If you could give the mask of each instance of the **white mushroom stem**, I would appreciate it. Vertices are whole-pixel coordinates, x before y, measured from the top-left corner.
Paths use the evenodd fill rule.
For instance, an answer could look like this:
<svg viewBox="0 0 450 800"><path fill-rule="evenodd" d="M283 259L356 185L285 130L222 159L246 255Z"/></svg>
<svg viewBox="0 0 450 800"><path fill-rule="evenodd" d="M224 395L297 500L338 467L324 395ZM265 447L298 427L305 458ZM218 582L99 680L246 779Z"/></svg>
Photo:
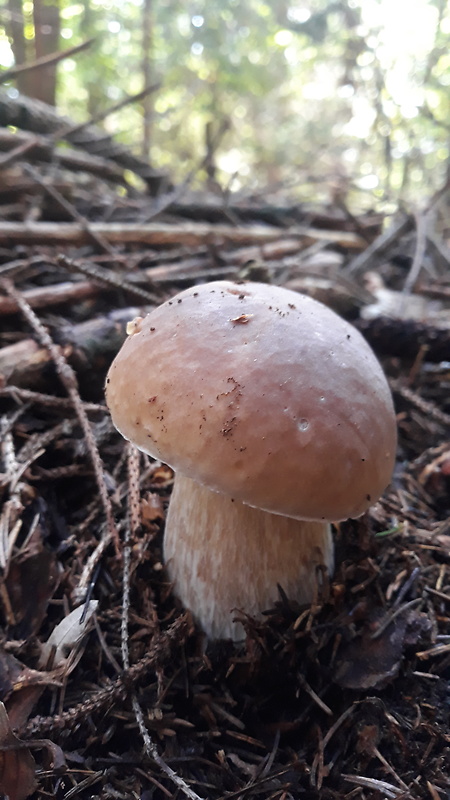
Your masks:
<svg viewBox="0 0 450 800"><path fill-rule="evenodd" d="M232 621L238 610L255 617L261 616L261 612L270 608L279 597L277 583L281 586L288 598L303 603L311 602L315 596L320 565L325 566L330 574L333 569L333 546L329 524L288 518L245 505L225 495L214 492L182 475L177 473L166 523L164 554L169 578L174 583L174 591L185 607L189 608L209 638L230 638L236 641L245 638L242 624Z"/></svg>

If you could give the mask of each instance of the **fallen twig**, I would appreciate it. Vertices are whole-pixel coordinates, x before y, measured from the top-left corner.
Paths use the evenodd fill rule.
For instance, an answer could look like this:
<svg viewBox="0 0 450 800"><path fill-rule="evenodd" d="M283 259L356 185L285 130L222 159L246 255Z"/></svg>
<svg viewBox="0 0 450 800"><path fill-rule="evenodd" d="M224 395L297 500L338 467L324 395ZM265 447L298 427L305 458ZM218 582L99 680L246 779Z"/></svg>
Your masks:
<svg viewBox="0 0 450 800"><path fill-rule="evenodd" d="M79 44L56 53L43 56L33 61L17 65L5 71L0 73L0 84L12 79L25 72L37 70L56 64L65 59L73 56L89 48L95 40L93 37Z"/></svg>
<svg viewBox="0 0 450 800"><path fill-rule="evenodd" d="M100 713L112 705L126 698L132 689L136 685L148 675L149 671L162 666L170 660L174 648L183 644L189 634L190 624L187 616L180 616L165 632L156 634L148 647L148 651L144 657L126 670L107 687L96 692L88 699L58 714L46 717L38 716L32 719L19 731L20 735L26 737L41 736L45 733L51 733L55 731L68 730L77 725L94 713Z"/></svg>
<svg viewBox="0 0 450 800"><path fill-rule="evenodd" d="M203 223L165 224L151 223L143 225L127 223L89 223L89 234L82 225L69 223L35 222L18 223L14 222L0 222L0 243L54 243L61 242L78 245L89 242L91 235L104 237L110 244L121 244L138 243L142 245L182 245L196 246L205 242L220 244L245 244L258 243L262 244L278 240L284 236L302 240L305 246L316 241L325 241L356 250L364 248L365 242L359 235L350 232L318 229L299 226L282 230L263 225L239 226Z"/></svg>

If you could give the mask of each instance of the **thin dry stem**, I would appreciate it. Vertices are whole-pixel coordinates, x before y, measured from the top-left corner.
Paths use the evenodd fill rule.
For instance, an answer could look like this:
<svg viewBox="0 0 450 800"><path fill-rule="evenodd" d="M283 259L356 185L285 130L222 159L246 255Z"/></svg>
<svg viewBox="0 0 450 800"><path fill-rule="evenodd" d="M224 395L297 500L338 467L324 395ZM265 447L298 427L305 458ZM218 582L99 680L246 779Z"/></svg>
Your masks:
<svg viewBox="0 0 450 800"><path fill-rule="evenodd" d="M123 554L123 593L121 627L121 644L122 658L125 669L129 671L130 665L128 642L128 626L130 603L130 579L131 545L132 538L136 538L140 525L140 452L130 443L128 449L128 479L129 483L128 500L128 513L129 523L125 530ZM146 754L155 761L158 766L189 800L202 800L164 760L159 754L155 744L151 738L146 727L143 712L135 692L131 696L133 709L138 727L142 737Z"/></svg>
<svg viewBox="0 0 450 800"><path fill-rule="evenodd" d="M78 386L76 376L73 370L66 361L35 313L15 288L13 283L7 279L2 279L1 285L5 292L16 301L22 313L38 337L42 345L48 350L54 363L59 376L71 400L84 435L94 472L97 486L107 522L107 529L103 538L114 540L117 552L119 552L119 536L113 514L112 507L107 491L103 475L103 466L89 421L78 391Z"/></svg>

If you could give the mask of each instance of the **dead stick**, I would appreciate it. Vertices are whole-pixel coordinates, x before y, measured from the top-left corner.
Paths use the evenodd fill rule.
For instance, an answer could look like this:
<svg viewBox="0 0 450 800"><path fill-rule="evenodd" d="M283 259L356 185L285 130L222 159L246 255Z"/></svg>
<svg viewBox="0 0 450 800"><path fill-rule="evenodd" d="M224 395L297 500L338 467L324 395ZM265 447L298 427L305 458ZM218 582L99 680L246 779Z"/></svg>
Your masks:
<svg viewBox="0 0 450 800"><path fill-rule="evenodd" d="M175 245L196 246L205 242L221 245L265 244L285 237L296 238L304 244L320 241L337 244L352 250L361 250L367 245L361 237L351 232L326 230L299 226L283 229L263 225L239 226L190 222L176 225L152 223L147 224L89 223L89 234L82 225L70 223L34 222L21 223L17 222L0 222L0 243L4 245L17 243L26 244L38 243L47 244L59 242L78 245L90 243L90 236L95 235L103 237L112 244L122 244L137 243L143 245Z"/></svg>
<svg viewBox="0 0 450 800"><path fill-rule="evenodd" d="M49 196L75 220L78 222L85 232L94 243L110 255L114 257L114 249L104 237L97 232L92 231L91 225L78 211L73 204L66 200L60 192L54 187L42 179L38 171L33 168L30 164L24 164L23 167L25 172L29 174Z"/></svg>
<svg viewBox="0 0 450 800"><path fill-rule="evenodd" d="M86 262L72 261L61 254L58 259L59 264L69 271L84 274L96 280L105 287L111 288L115 288L133 295L148 303L159 304L159 299L153 294L148 292L145 288L131 284L123 277L119 275L114 271L90 262Z"/></svg>
<svg viewBox="0 0 450 800"><path fill-rule="evenodd" d="M5 155L0 156L0 166L2 167L17 159L27 151L30 159L48 162L55 160L63 166L74 171L82 170L120 184L126 183L122 171L115 163L99 156L92 155L64 147L55 147L54 143L51 138L20 131L12 132L7 129L0 127L0 151L7 151Z"/></svg>
<svg viewBox="0 0 450 800"><path fill-rule="evenodd" d="M133 95L128 95L122 100L93 116L88 121L71 126L66 126L62 127L53 134L52 139L63 138L69 135L80 131L89 125L93 125L105 119L106 117L128 105L138 102L148 95L155 92L160 88L161 84L157 83L146 86L139 92Z"/></svg>
<svg viewBox="0 0 450 800"><path fill-rule="evenodd" d="M93 297L102 291L101 285L89 281L76 282L65 282L51 286L38 287L28 290L22 291L22 296L32 308L44 308L52 305L75 302L88 298ZM8 315L16 313L20 310L16 301L10 297L0 296L0 315Z"/></svg>
<svg viewBox="0 0 450 800"><path fill-rule="evenodd" d="M80 52L90 47L96 38L91 38L80 44L60 52L47 55L35 60L35 61L18 65L0 74L0 84L10 80L18 75L28 71L40 69L59 62Z"/></svg>
<svg viewBox="0 0 450 800"><path fill-rule="evenodd" d="M413 223L411 216L405 216L393 222L392 226L387 230L382 232L363 252L352 260L346 268L348 273L357 274L368 268L369 264L373 264L374 259L380 256L406 233L411 229Z"/></svg>

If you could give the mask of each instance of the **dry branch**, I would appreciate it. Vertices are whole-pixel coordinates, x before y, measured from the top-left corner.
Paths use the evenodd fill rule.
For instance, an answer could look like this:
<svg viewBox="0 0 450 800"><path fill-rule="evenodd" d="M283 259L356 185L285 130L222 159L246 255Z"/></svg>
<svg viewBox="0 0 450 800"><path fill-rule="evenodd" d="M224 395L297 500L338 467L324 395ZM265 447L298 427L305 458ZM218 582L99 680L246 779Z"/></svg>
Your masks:
<svg viewBox="0 0 450 800"><path fill-rule="evenodd" d="M348 272L355 274L361 273L365 270L374 268L374 263L376 259L384 255L389 248L413 227L413 219L409 216L403 216L398 220L394 221L392 225L378 236L373 243L360 254L350 261L347 268Z"/></svg>
<svg viewBox="0 0 450 800"><path fill-rule="evenodd" d="M66 58L71 57L90 47L95 40L91 38L80 44L60 52L50 54L37 59L35 61L18 65L1 73L0 74L0 83L6 82L27 71L36 70L58 63Z"/></svg>
<svg viewBox="0 0 450 800"><path fill-rule="evenodd" d="M97 295L102 290L100 286L92 282L85 281L81 282L66 282L55 285L34 288L29 290L23 291L22 296L32 308L43 308L53 305L74 302L78 302ZM4 296L0 296L0 313L5 315L17 313L19 309L17 304L14 299Z"/></svg>
<svg viewBox="0 0 450 800"><path fill-rule="evenodd" d="M83 171L114 182L120 184L124 183L123 171L112 162L102 157L79 152L68 148L55 148L54 143L46 137L20 131L12 132L5 128L0 128L0 151L4 151L10 154L12 150L18 155L14 157L14 161L26 152L28 160L49 162L56 160L61 166L76 172ZM10 162L7 157L0 158L0 166Z"/></svg>
<svg viewBox="0 0 450 800"><path fill-rule="evenodd" d="M293 205L258 205L242 202L238 204L228 203L206 203L173 201L166 209L178 217L200 221L220 223L227 222L239 223L248 222L257 222L285 228L298 224L305 224L311 227L337 231L348 230L372 237L379 234L382 226L383 218L380 214L372 213L356 218L350 218L332 209L328 213L322 209L318 210L301 204Z"/></svg>
<svg viewBox="0 0 450 800"><path fill-rule="evenodd" d="M170 245L180 245L195 246L208 243L218 246L228 244L262 244L278 240L284 237L297 239L305 247L320 241L334 244L353 250L360 250L367 246L363 238L351 232L316 229L299 226L283 229L261 225L243 226L236 226L220 224L194 223L166 224L150 223L146 225L105 223L90 223L89 229L92 234L103 237L112 244L136 244L157 246ZM5 246L17 243L28 244L55 244L59 243L78 245L90 243L90 237L80 224L46 222L34 223L0 222L0 244Z"/></svg>
<svg viewBox="0 0 450 800"><path fill-rule="evenodd" d="M20 129L32 131L39 134L48 134L53 135L65 130L64 138L74 145L94 155L98 155L113 160L123 168L131 170L145 181L152 192L158 190L165 177L147 163L133 155L128 148L114 141L108 134L92 125L84 126L82 130L75 126L72 120L58 114L54 108L40 101L22 96L11 98L6 91L0 89L0 125L5 126L12 125Z"/></svg>
<svg viewBox="0 0 450 800"><path fill-rule="evenodd" d="M57 344L64 352L66 359L77 372L78 376L86 374L92 383L98 369L98 363L107 364L120 347L126 336L126 323L140 313L146 313L146 308L128 308L74 325L60 326L57 332ZM27 338L0 349L0 383L18 386L24 388L39 388L48 380L52 381L52 373L47 370L51 363L51 358L47 349L38 345L33 339Z"/></svg>

